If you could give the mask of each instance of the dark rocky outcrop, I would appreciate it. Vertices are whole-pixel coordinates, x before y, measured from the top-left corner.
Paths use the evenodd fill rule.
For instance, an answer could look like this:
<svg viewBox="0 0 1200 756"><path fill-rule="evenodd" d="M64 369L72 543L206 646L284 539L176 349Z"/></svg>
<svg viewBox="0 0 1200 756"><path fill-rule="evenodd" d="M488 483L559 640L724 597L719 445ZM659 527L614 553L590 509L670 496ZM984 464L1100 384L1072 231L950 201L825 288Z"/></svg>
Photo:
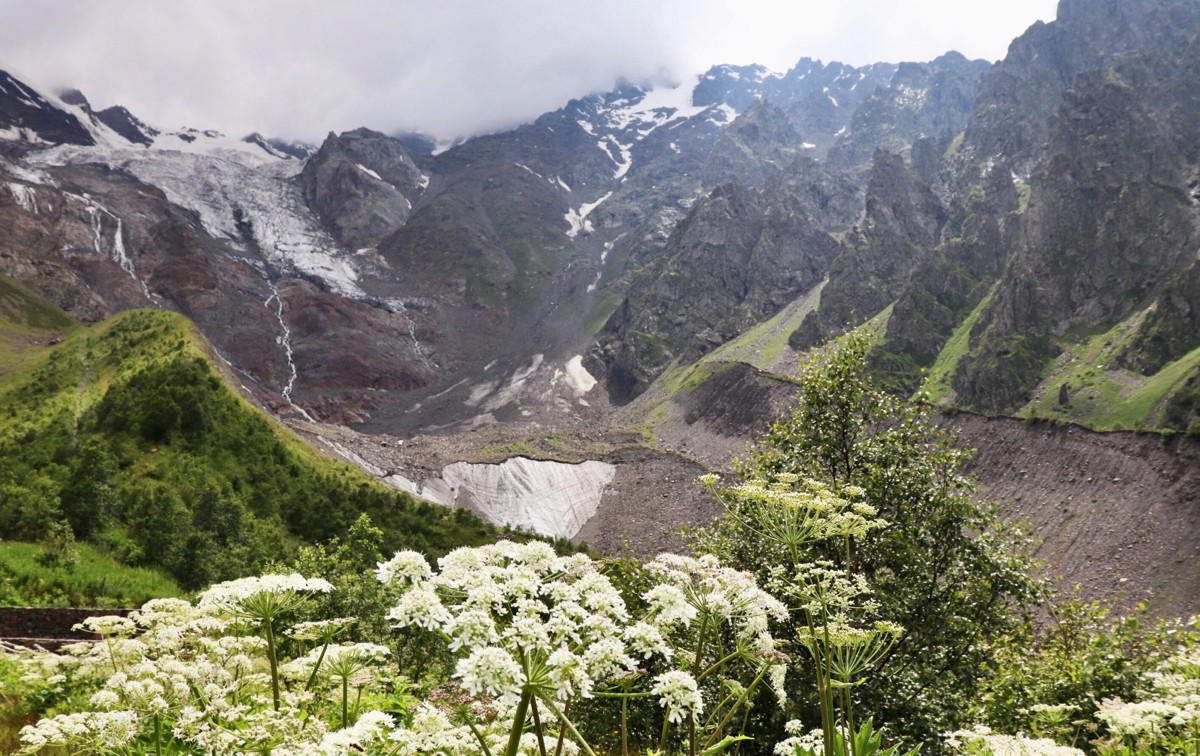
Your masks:
<svg viewBox="0 0 1200 756"><path fill-rule="evenodd" d="M899 155L881 150L876 153L866 197L866 209L863 221L846 235L829 270L829 282L822 291L820 309L810 314L788 340L796 349L813 346L875 316L903 293L913 271L938 243L948 213L936 196Z"/></svg>
<svg viewBox="0 0 1200 756"><path fill-rule="evenodd" d="M148 146L152 144L159 131L137 119L132 113L122 106L112 106L96 113L96 118L132 143Z"/></svg>
<svg viewBox="0 0 1200 756"><path fill-rule="evenodd" d="M301 175L306 201L333 236L351 249L374 246L401 227L411 215L413 206L426 186L428 179L415 164L400 141L364 128L338 135L330 134L317 152L307 162Z"/></svg>
<svg viewBox="0 0 1200 756"><path fill-rule="evenodd" d="M686 220L676 228L662 257L632 285L628 296L606 324L589 354L588 365L595 373L607 375L610 398L622 404L641 392L674 359L691 361L776 312L821 280L837 246L833 239L812 224L800 199L730 184L719 188L695 207Z"/></svg>
<svg viewBox="0 0 1200 756"><path fill-rule="evenodd" d="M93 145L95 139L76 116L53 106L45 98L4 71L0 71L0 131L12 131L20 135L18 139L29 142L38 141L55 144Z"/></svg>

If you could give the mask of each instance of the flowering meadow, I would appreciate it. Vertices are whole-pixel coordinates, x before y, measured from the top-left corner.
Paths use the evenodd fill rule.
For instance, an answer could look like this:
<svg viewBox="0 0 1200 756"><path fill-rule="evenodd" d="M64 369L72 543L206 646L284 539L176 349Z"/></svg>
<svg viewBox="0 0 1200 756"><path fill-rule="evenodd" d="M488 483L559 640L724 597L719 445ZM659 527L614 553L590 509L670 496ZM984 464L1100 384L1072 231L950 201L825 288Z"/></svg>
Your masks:
<svg viewBox="0 0 1200 756"><path fill-rule="evenodd" d="M544 542L504 543L455 550L433 564L417 552L405 551L377 564L373 578L392 598L387 623L447 660L439 675L416 684L390 644L344 640L359 622L350 616L297 620L337 589L323 578L274 573L213 585L194 600L154 599L128 617L94 617L83 624L102 640L68 646L57 652L7 650L5 664L20 672L18 685L27 700L39 702L42 718L20 730L20 754L390 754L569 755L607 753L774 753L782 756L899 754L899 733L853 719L854 699L905 632L885 620L871 620L870 587L859 577L827 563L802 564L787 578L777 569L773 596L751 574L723 566L712 556L691 557L666 554L637 567L639 581L607 574L609 565L583 554L561 555ZM1081 746L1104 754L1195 753L1200 741L1200 629L1193 620L1174 651L1141 680L1139 701L1104 700L1088 730L1068 707L1041 704L1030 734L998 734L981 725L945 733L944 749L969 754L1079 754ZM781 506L794 517L785 528L795 538L807 527L821 539L881 526L868 507L841 499L811 480L740 486L737 495L767 513ZM820 702L813 720L787 719L798 680L814 680ZM776 733L763 741L762 720L778 722Z"/></svg>
<svg viewBox="0 0 1200 756"><path fill-rule="evenodd" d="M736 484L710 474L700 480L725 507L726 517L685 535L692 555L663 554L650 561L564 552L540 541L461 546L432 561L417 551L382 552L385 534L364 515L340 538L304 548L263 575L216 583L193 597L152 599L128 617L93 617L83 625L100 639L49 651L0 648L0 748L31 756L168 754L540 756L776 754L780 756L861 756L1069 754L1200 754L1200 619L1151 622L1143 612L1120 618L1099 602L1053 596L1032 574L1019 545L970 494L970 483L958 473L970 454L956 449L920 408L898 403L867 384L865 342L851 339L805 373L798 409L774 425L758 447L736 465Z"/></svg>

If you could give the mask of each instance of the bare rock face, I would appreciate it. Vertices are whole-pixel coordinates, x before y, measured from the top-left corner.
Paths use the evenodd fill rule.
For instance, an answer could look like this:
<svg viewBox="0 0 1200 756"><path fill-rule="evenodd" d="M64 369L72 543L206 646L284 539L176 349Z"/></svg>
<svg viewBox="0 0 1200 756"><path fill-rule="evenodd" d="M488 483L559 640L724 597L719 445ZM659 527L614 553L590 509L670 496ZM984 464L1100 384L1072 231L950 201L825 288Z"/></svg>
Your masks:
<svg viewBox="0 0 1200 756"><path fill-rule="evenodd" d="M876 149L882 148L895 152L907 151L917 139L957 133L965 126L974 106L980 77L991 66L984 60L971 61L955 51L927 63L902 63L887 84L875 90L855 112L846 130L829 153L829 164L834 167L853 168L869 164Z"/></svg>
<svg viewBox="0 0 1200 756"><path fill-rule="evenodd" d="M306 200L332 235L349 248L356 249L375 246L407 221L416 202L427 185L429 177L421 172L399 140L367 129L358 129L338 135L330 134L315 155L306 163L301 175Z"/></svg>
<svg viewBox="0 0 1200 756"><path fill-rule="evenodd" d="M1196 180L1195 156L1200 142L1189 122L1200 116L1200 103L1188 89L1200 74L1200 47L1194 41L1181 47L1125 56L1113 68L1082 75L1064 95L1062 105L1052 119L1042 167L1031 177L1032 194L1018 243L995 296L975 327L969 359L962 363L954 384L964 402L991 411L1004 411L1026 402L1046 362L1058 353L1060 339L1106 331L1155 301L1158 313L1176 311L1187 282L1184 273L1194 264L1199 220L1190 187ZM1186 319L1178 324L1184 332L1170 336L1160 317L1151 317L1142 327L1164 335L1171 345L1158 356L1133 360L1149 370L1168 356L1178 357L1192 338Z"/></svg>
<svg viewBox="0 0 1200 756"><path fill-rule="evenodd" d="M823 290L820 309L810 314L788 340L795 348L806 348L815 345L869 319L885 308L905 290L912 272L937 244L948 213L933 193L899 155L881 150L876 153L870 182L868 186L864 220L847 235L829 269L829 282Z"/></svg>
<svg viewBox="0 0 1200 756"><path fill-rule="evenodd" d="M1019 173L1026 173L1037 159L1048 122L1059 107L1062 94L1079 74L1107 67L1115 55L1146 47L1166 48L1187 41L1196 31L1196 5L1188 0L1067 0L1059 5L1057 20L1050 23L1037 22L1011 44L1005 59L983 75L978 94L978 105L970 119L965 141L966 149L982 159L993 156L1005 156Z"/></svg>
<svg viewBox="0 0 1200 756"><path fill-rule="evenodd" d="M716 186L736 180L748 186L760 185L769 175L777 173L806 152L803 140L783 111L764 100L757 100L728 126L714 144L702 179L706 186Z"/></svg>
<svg viewBox="0 0 1200 756"><path fill-rule="evenodd" d="M610 398L623 404L639 394L676 357L691 361L763 319L769 318L797 296L820 282L837 243L810 222L800 200L730 184L719 188L695 208L672 235L664 255L632 285L630 293L600 333L586 363L594 374L606 375Z"/></svg>
<svg viewBox="0 0 1200 756"><path fill-rule="evenodd" d="M1019 198L1007 164L999 160L980 181L982 190L949 207L950 218L943 227L941 243L915 267L906 287L895 302L884 337L873 358L881 377L891 389L907 394L917 389L923 377L922 370L932 365L954 330L985 296L1001 273L1008 254L1020 232Z"/></svg>

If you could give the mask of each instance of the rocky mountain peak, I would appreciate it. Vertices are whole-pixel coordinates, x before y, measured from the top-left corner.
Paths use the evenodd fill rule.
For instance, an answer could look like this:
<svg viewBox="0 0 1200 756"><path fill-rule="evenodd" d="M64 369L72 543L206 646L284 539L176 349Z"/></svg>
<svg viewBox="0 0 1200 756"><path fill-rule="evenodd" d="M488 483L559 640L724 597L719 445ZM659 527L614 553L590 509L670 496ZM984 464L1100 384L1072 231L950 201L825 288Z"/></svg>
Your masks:
<svg viewBox="0 0 1200 756"><path fill-rule="evenodd" d="M751 186L759 184L769 176L780 171L807 151L815 149L815 145L804 142L791 121L783 110L763 99L753 100L750 106L723 130L713 146L702 180L706 186L716 186L725 182L737 180Z"/></svg>
<svg viewBox="0 0 1200 756"><path fill-rule="evenodd" d="M914 270L937 244L949 214L937 197L901 155L879 148L875 153L866 195L863 219L844 238L829 270L829 281L822 291L820 309L809 314L789 339L797 349L815 346L871 318L886 308L904 291Z"/></svg>
<svg viewBox="0 0 1200 756"><path fill-rule="evenodd" d="M68 113L57 107L40 94L0 69L0 136L28 143L94 145L95 141L89 131L75 115Z"/></svg>
<svg viewBox="0 0 1200 756"><path fill-rule="evenodd" d="M373 247L402 226L411 215L414 202L428 183L428 176L419 169L401 142L380 132L360 128L339 134L330 133L316 152L307 161L301 175L305 198L331 234L350 249Z"/></svg>
<svg viewBox="0 0 1200 756"><path fill-rule="evenodd" d="M161 133L158 129L151 127L140 120L124 107L118 105L104 109L95 115L100 121L132 143L148 146L154 144L154 138Z"/></svg>

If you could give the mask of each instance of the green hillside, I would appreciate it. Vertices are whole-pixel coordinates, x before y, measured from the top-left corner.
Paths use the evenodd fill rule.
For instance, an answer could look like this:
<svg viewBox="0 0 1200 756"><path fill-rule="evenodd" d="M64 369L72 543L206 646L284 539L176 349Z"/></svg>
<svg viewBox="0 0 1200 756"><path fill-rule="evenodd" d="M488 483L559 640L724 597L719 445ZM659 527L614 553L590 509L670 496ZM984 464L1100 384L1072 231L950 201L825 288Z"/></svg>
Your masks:
<svg viewBox="0 0 1200 756"><path fill-rule="evenodd" d="M381 485L357 469L320 456L230 390L210 364L204 344L185 317L164 311L132 311L91 326L54 318L32 294L12 286L14 306L0 308L0 432L0 539L40 541L54 522L68 521L77 539L98 545L125 564L163 568L188 588L249 573L271 559L286 556L298 543L321 541L342 533L364 511L386 534L388 548L413 548L436 554L464 544L478 544L492 539L494 530L466 511L450 511Z"/></svg>

